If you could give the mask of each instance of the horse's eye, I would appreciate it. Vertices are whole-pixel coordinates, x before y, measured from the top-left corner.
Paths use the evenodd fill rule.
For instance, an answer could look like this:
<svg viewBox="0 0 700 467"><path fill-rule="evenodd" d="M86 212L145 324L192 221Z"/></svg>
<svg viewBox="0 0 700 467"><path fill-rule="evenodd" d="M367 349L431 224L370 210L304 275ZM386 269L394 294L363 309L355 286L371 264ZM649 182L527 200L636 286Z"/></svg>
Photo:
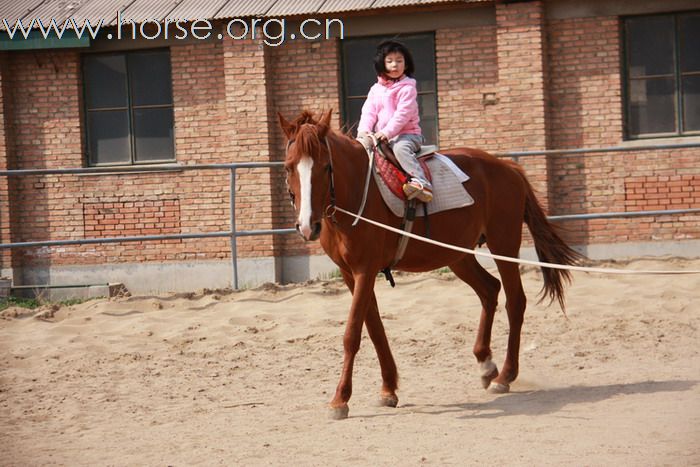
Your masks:
<svg viewBox="0 0 700 467"><path fill-rule="evenodd" d="M293 207L297 207L295 205L295 194L290 190L288 190L288 193Z"/></svg>

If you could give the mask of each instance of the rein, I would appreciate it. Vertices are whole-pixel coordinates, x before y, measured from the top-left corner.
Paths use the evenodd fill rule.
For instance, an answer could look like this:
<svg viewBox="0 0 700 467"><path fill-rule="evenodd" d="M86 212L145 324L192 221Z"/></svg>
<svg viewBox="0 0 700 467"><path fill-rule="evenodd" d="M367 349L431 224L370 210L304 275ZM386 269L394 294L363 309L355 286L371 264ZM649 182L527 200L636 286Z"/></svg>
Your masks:
<svg viewBox="0 0 700 467"><path fill-rule="evenodd" d="M329 165L328 167L330 188L330 204L326 207L324 215L325 217L330 217L333 223L337 224L335 217L335 213L337 209L335 193L334 174L332 158L332 152L330 144L327 137L324 137L325 144L329 155ZM369 187L374 167L374 159L373 155L370 155L369 160L369 166L364 186L362 200L357 215L361 216L363 214L368 195ZM358 224L360 219L356 217L351 226L354 227ZM328 216L329 211L333 212ZM376 139L375 141L375 149L376 147Z"/></svg>
<svg viewBox="0 0 700 467"><path fill-rule="evenodd" d="M361 216L364 210L367 200L370 182L374 170L375 162L375 153L378 149L378 142L373 135L371 137L373 141L372 149L367 151L368 156L369 160L369 165L365 181L362 200L357 214ZM360 219L356 218L353 222L351 226L354 227L358 224Z"/></svg>
<svg viewBox="0 0 700 467"><path fill-rule="evenodd" d="M329 163L328 168L329 180L330 204L326 208L324 214L325 217L329 217L334 224L337 224L337 221L335 217L335 213L337 208L336 203L336 199L334 177L334 172L333 165L331 148L327 137L324 136L324 140L328 151L329 157ZM332 211L329 216L329 211ZM355 222L358 222L357 218Z"/></svg>

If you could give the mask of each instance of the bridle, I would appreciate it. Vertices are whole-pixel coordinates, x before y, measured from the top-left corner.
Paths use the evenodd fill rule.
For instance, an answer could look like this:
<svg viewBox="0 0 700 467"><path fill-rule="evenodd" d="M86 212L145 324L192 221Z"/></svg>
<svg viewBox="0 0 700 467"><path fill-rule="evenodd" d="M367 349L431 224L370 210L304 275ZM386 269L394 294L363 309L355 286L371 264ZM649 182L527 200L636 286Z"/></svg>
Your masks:
<svg viewBox="0 0 700 467"><path fill-rule="evenodd" d="M330 202L324 210L323 218L329 218L334 224L338 224L335 215L337 206L336 205L336 196L334 178L334 174L332 153L330 144L327 137L323 137L328 152L329 162L326 168L329 179L329 186ZM288 154L289 149L294 140L295 139L290 139L287 143L285 151L285 159ZM294 198L290 191L290 197Z"/></svg>

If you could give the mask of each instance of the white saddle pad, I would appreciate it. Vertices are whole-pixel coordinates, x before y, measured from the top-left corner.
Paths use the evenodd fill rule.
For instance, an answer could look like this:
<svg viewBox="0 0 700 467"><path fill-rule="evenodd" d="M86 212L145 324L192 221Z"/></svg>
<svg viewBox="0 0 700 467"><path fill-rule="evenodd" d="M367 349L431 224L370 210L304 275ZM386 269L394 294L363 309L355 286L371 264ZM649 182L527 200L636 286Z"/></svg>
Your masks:
<svg viewBox="0 0 700 467"><path fill-rule="evenodd" d="M433 200L427 204L428 213L432 214L451 209L460 208L474 204L474 200L462 184L471 178L460 169L448 157L435 152L431 158L426 161L432 177L433 193ZM375 170L374 178L385 202L396 216L403 217L404 213L405 201L394 194L387 186Z"/></svg>

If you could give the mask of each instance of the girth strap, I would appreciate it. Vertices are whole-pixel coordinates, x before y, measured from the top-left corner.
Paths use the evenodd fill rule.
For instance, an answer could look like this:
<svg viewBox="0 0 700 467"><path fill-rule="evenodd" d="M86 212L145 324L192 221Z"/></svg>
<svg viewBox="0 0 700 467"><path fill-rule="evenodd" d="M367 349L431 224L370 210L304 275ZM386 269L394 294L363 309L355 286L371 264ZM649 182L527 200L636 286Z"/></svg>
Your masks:
<svg viewBox="0 0 700 467"><path fill-rule="evenodd" d="M391 264L382 270L391 287L395 287L395 282L391 273L391 269L402 259L405 253L409 238L410 237L401 234L395 256ZM405 232L411 233L416 214L416 206L417 202L415 198L407 202L404 212L404 217L400 229ZM426 213L426 223L427 221L427 211Z"/></svg>

